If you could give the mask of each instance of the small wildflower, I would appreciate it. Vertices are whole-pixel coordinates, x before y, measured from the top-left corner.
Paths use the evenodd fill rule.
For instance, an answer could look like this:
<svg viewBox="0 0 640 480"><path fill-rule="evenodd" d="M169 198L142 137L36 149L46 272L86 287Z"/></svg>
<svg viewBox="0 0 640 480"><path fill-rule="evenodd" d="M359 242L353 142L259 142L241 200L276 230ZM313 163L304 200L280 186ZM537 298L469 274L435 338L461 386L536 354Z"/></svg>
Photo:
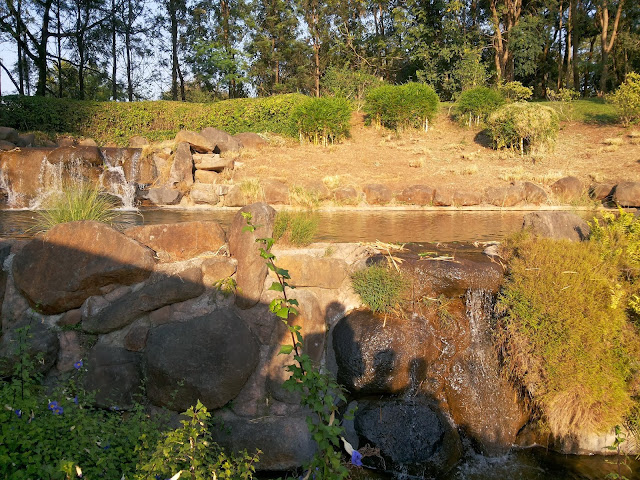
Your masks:
<svg viewBox="0 0 640 480"><path fill-rule="evenodd" d="M362 454L356 450L354 450L351 455L351 461L353 465L360 467L363 465L362 462Z"/></svg>
<svg viewBox="0 0 640 480"><path fill-rule="evenodd" d="M59 415L63 414L64 411L62 406L56 401L51 401L48 405L48 409L51 410L54 415Z"/></svg>
<svg viewBox="0 0 640 480"><path fill-rule="evenodd" d="M81 466L76 465L75 470L76 468L76 473L79 478L82 478L83 476L82 471L80 467Z"/></svg>
<svg viewBox="0 0 640 480"><path fill-rule="evenodd" d="M18 409L14 410L14 411L18 418L22 418L22 411L19 409Z"/></svg>
<svg viewBox="0 0 640 480"><path fill-rule="evenodd" d="M78 403L78 399L77 395L75 396L74 396L73 400L74 404L78 405L79 401Z"/></svg>
<svg viewBox="0 0 640 480"><path fill-rule="evenodd" d="M74 363L74 368L77 370L81 369L83 367L83 363L82 359L81 359Z"/></svg>

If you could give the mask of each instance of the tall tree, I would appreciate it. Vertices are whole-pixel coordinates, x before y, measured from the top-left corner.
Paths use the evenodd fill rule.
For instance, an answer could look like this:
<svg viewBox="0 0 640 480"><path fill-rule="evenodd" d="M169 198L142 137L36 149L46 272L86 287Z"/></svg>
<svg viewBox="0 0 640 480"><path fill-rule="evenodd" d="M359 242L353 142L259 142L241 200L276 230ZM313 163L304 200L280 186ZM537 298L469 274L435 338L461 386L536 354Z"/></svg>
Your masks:
<svg viewBox="0 0 640 480"><path fill-rule="evenodd" d="M600 92L607 92L608 71L609 55L613 47L617 37L620 20L625 0L617 0L617 6L615 0L596 0L595 6L597 23L600 29L601 59ZM610 22L610 9L615 11L613 23Z"/></svg>
<svg viewBox="0 0 640 480"><path fill-rule="evenodd" d="M514 81L514 71L513 52L510 47L510 39L513 29L518 25L522 11L522 0L489 0L490 19L493 29L493 38L494 58L497 76L498 81Z"/></svg>

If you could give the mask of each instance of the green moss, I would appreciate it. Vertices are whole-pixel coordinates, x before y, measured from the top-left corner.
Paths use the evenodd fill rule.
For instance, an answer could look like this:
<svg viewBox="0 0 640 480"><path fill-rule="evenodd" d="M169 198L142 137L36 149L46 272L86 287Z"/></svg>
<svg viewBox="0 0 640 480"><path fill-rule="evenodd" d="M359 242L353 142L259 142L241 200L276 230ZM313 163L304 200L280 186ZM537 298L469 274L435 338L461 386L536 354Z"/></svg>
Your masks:
<svg viewBox="0 0 640 480"><path fill-rule="evenodd" d="M394 269L375 265L356 272L351 277L353 290L360 296L363 303L374 312L381 312L388 313L399 307L402 301L405 296L410 284L409 280L400 272Z"/></svg>

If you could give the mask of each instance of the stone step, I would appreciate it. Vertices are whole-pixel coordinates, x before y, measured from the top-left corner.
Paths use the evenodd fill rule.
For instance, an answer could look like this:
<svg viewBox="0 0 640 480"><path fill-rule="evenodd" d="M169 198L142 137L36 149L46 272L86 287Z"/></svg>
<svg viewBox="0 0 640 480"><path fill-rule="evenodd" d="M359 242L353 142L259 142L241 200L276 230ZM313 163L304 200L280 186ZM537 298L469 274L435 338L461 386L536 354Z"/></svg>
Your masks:
<svg viewBox="0 0 640 480"><path fill-rule="evenodd" d="M215 171L221 171L225 168L233 169L234 165L234 160L227 158L221 158L219 154L193 154L193 159L196 169L200 170Z"/></svg>

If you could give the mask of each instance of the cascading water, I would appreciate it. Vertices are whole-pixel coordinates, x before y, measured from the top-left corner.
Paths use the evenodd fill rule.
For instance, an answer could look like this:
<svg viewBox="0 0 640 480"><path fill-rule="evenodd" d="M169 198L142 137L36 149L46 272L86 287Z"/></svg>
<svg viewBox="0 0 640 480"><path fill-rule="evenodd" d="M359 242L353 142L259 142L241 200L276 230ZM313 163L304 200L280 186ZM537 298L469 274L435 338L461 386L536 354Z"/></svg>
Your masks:
<svg viewBox="0 0 640 480"><path fill-rule="evenodd" d="M139 167L140 151L138 150L131 153L124 149L103 149L104 167L104 171L100 177L100 183L106 188L108 192L120 198L122 202L122 210L135 210L135 197L137 188L137 184L135 180L138 176Z"/></svg>
<svg viewBox="0 0 640 480"><path fill-rule="evenodd" d="M22 203L22 195L14 191L9 181L5 172L0 169L0 189L5 191L7 205L12 208L17 206Z"/></svg>

